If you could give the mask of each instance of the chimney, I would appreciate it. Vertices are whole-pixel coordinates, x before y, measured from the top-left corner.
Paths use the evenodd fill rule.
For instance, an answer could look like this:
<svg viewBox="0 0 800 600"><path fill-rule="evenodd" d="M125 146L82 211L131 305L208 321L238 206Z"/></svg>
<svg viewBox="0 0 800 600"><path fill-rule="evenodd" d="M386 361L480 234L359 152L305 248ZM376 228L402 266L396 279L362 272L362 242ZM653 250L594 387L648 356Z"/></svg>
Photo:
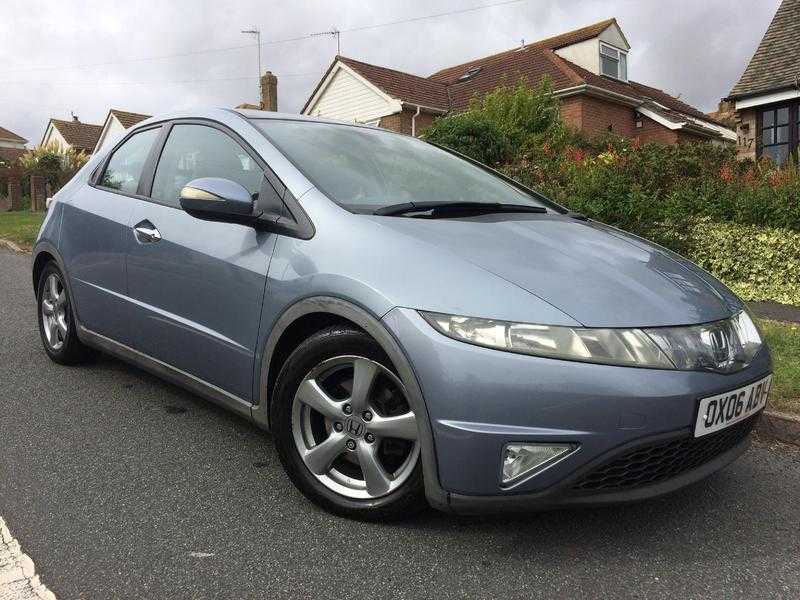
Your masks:
<svg viewBox="0 0 800 600"><path fill-rule="evenodd" d="M261 100L260 104L261 110L272 111L277 111L278 106L277 95L277 78L271 71L267 71L261 78L260 82L261 96Z"/></svg>

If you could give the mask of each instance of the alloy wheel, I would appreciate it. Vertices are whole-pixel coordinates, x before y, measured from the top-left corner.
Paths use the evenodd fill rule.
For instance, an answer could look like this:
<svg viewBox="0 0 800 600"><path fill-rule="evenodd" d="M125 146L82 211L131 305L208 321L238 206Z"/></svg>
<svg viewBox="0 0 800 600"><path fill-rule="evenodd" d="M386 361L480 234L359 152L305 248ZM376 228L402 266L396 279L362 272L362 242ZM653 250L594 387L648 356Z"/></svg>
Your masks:
<svg viewBox="0 0 800 600"><path fill-rule="evenodd" d="M67 311L67 296L63 283L57 274L51 273L45 282L41 300L41 314L44 334L48 345L52 350L57 351L63 347L68 332Z"/></svg>
<svg viewBox="0 0 800 600"><path fill-rule="evenodd" d="M292 431L297 450L306 466L323 485L340 494L352 499L370 499L387 495L402 485L413 472L420 452L416 419L407 401L404 388L397 376L378 362L359 356L340 356L322 362L302 380L295 394L292 407Z"/></svg>

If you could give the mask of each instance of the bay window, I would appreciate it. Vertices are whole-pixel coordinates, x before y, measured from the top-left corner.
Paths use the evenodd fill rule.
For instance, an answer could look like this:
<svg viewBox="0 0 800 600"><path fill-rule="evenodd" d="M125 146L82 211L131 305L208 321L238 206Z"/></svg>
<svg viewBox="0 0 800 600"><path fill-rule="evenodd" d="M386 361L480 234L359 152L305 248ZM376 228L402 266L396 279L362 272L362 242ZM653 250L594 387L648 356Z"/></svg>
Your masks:
<svg viewBox="0 0 800 600"><path fill-rule="evenodd" d="M785 164L791 155L798 151L798 139L800 135L800 105L796 103L787 105L770 107L761 111L760 116L759 156L769 158L779 165Z"/></svg>

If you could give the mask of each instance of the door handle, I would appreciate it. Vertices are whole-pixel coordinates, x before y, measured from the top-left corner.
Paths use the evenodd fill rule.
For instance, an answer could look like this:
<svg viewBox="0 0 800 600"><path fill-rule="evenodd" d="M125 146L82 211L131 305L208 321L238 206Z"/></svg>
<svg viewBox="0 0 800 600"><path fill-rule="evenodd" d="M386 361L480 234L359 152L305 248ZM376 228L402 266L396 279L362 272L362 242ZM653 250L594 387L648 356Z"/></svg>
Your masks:
<svg viewBox="0 0 800 600"><path fill-rule="evenodd" d="M157 228L148 220L143 220L133 227L136 238L141 244L158 242L162 239L161 235Z"/></svg>

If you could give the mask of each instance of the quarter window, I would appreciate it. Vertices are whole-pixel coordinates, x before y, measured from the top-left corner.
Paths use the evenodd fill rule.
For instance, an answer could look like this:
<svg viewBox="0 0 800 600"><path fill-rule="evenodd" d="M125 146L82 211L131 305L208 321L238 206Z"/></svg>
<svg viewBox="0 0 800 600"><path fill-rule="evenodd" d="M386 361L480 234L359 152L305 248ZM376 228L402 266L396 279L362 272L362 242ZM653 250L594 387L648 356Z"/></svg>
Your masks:
<svg viewBox="0 0 800 600"><path fill-rule="evenodd" d="M134 134L115 151L111 157L99 182L100 186L132 194L136 193L140 177L151 148L161 128L157 127Z"/></svg>
<svg viewBox="0 0 800 600"><path fill-rule="evenodd" d="M600 44L600 64L601 74L615 78L623 81L627 81L627 54L624 52L610 46L604 44Z"/></svg>
<svg viewBox="0 0 800 600"><path fill-rule="evenodd" d="M255 200L260 190L263 172L248 153L232 138L218 129L204 125L178 124L172 128L161 155L156 171L151 195L154 199L175 207L179 206L179 195L182 188L193 179L204 177L218 177L234 181L246 188Z"/></svg>

